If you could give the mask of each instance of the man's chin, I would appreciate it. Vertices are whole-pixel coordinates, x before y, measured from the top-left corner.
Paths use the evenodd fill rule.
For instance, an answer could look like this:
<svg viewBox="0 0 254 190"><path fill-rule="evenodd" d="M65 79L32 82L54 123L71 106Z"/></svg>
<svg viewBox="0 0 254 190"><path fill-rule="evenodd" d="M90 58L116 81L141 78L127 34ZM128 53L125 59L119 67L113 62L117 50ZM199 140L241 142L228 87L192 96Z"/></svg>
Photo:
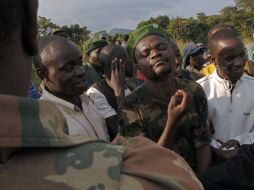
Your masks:
<svg viewBox="0 0 254 190"><path fill-rule="evenodd" d="M75 95L80 95L84 93L85 91L85 87L81 88L75 89L73 91Z"/></svg>
<svg viewBox="0 0 254 190"><path fill-rule="evenodd" d="M169 71L157 72L159 73L154 72L153 75L145 75L147 79L151 80L156 81L160 80L166 77L168 77L168 76L171 72L171 70L167 70Z"/></svg>

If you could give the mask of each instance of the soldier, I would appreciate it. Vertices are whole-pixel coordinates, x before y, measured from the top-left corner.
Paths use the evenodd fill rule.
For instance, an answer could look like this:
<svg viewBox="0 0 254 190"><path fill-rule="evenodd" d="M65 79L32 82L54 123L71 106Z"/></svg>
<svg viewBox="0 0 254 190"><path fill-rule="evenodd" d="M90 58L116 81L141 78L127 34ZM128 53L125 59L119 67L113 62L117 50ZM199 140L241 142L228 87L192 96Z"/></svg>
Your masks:
<svg viewBox="0 0 254 190"><path fill-rule="evenodd" d="M29 189L44 190L59 190L102 189L106 190L125 189L136 189L159 190L168 189L177 190L189 189L202 190L202 186L188 166L179 156L170 151L159 147L155 144L143 138L136 138L129 141L122 139L118 139L118 146L82 136L67 136L65 130L68 126L64 117L53 103L40 100L33 100L26 98L31 75L32 57L37 53L37 12L38 0L0 0L0 7L0 92L0 156L0 178L1 190L25 190ZM153 165L154 160L161 165ZM14 153L9 157L10 152Z"/></svg>
<svg viewBox="0 0 254 190"><path fill-rule="evenodd" d="M85 43L83 48L85 53L87 62L84 65L84 66L86 73L85 81L86 85L86 89L88 89L91 85L100 80L103 79L103 70L99 62L99 54L102 48L109 44L108 43L106 40L100 39L92 38L85 42Z"/></svg>
<svg viewBox="0 0 254 190"><path fill-rule="evenodd" d="M132 33L126 47L129 57L137 64L137 68L143 72L147 79L145 83L139 87L123 100L121 107L121 113L120 124L122 127L122 133L126 136L134 136L141 135L147 137L160 144L175 151L184 157L194 170L201 172L205 170L210 164L210 131L207 122L207 103L205 94L200 85L192 81L182 80L174 76L175 58L167 33L161 27L152 24L143 27ZM175 134L170 132L165 128L167 119L167 107L171 97L179 89L184 90L192 96L192 100L188 104L188 108L186 112L181 118Z"/></svg>

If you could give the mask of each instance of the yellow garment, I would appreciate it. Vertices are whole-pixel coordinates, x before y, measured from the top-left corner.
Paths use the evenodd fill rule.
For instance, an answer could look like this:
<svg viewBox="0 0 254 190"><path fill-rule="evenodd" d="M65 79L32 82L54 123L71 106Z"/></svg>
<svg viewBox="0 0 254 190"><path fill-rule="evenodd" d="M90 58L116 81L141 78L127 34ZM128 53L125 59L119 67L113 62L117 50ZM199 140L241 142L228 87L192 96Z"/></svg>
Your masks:
<svg viewBox="0 0 254 190"><path fill-rule="evenodd" d="M202 69L201 71L205 76L213 73L213 72L216 68L215 64L212 62L208 64L203 68ZM247 61L245 64L244 71L248 74L250 74L250 69L249 64Z"/></svg>
<svg viewBox="0 0 254 190"><path fill-rule="evenodd" d="M208 64L204 67L203 67L201 71L205 76L213 73L213 72L216 68L214 63L212 62Z"/></svg>

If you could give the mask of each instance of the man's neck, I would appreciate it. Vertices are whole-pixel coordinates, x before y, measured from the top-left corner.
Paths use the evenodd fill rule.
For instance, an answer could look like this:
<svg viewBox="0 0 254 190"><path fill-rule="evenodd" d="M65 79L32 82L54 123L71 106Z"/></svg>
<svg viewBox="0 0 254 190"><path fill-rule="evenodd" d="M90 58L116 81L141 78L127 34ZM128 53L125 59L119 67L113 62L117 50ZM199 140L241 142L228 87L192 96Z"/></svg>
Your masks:
<svg viewBox="0 0 254 190"><path fill-rule="evenodd" d="M231 82L232 84L236 84L236 83L238 79L231 79L221 71L222 70L217 69L217 73L219 77L225 80L227 80Z"/></svg>
<svg viewBox="0 0 254 190"><path fill-rule="evenodd" d="M171 98L175 93L177 90L177 86L175 80L174 74L171 74L157 81L155 80L147 80L146 82L147 86L157 97L162 98L160 99L166 102L169 102Z"/></svg>
<svg viewBox="0 0 254 190"><path fill-rule="evenodd" d="M77 96L71 95L64 95L55 91L51 90L46 86L45 85L45 89L50 93L57 97L73 104L77 106L81 109L82 109L82 104L79 96L75 95Z"/></svg>

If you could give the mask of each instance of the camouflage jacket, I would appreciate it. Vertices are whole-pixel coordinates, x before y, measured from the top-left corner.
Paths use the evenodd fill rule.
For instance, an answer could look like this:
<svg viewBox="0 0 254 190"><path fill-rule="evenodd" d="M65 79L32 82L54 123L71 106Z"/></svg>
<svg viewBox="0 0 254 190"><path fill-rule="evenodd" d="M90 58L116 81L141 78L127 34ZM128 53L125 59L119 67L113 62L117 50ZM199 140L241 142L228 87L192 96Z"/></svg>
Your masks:
<svg viewBox="0 0 254 190"><path fill-rule="evenodd" d="M120 117L119 124L121 128L121 133L125 136L135 136L139 135L144 136L156 142L158 141L165 127L167 119L167 112L168 102L161 101L144 83L132 93L124 99L120 107L121 112ZM209 144L211 136L210 135L210 131L207 120L208 116L207 100L204 91L198 83L192 81L175 78L178 89L182 89L192 95L192 101L189 103L185 112L178 123L178 131L174 140L173 150L185 158L194 170L196 169L196 149L205 144Z"/></svg>
<svg viewBox="0 0 254 190"><path fill-rule="evenodd" d="M186 67L186 71L187 69L190 73L190 76L192 80L196 81L200 79L206 75L201 74L203 73L194 68L189 65L189 66Z"/></svg>
<svg viewBox="0 0 254 190"><path fill-rule="evenodd" d="M1 190L71 190L114 190L118 189L125 190L129 189L142 190L184 190L191 189L199 190L204 189L192 171L181 157L174 153L158 146L147 139L139 137L127 140L123 138L119 138L117 142L118 145L114 145L83 136L70 136L66 135L65 130L67 126L65 119L54 103L41 100L34 100L10 96L0 95L0 154L3 155L6 149L15 151L10 158L0 165L0 184ZM159 165L152 164L154 160L160 163Z"/></svg>

